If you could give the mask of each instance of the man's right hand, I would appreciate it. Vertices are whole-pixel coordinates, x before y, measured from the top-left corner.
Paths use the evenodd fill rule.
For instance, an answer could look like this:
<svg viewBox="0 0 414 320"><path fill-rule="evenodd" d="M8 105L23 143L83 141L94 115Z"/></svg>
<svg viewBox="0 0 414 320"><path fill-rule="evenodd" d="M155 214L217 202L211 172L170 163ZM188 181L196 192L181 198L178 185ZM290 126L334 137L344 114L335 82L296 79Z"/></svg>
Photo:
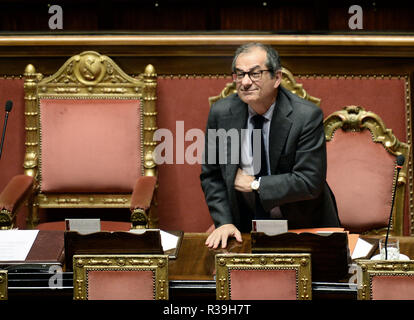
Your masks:
<svg viewBox="0 0 414 320"><path fill-rule="evenodd" d="M226 248L227 244L228 237L230 236L235 237L238 242L242 242L242 237L240 231L232 224L226 224L219 227L212 232L208 237L205 243L205 245L211 248L216 249L219 245L221 241L221 248Z"/></svg>

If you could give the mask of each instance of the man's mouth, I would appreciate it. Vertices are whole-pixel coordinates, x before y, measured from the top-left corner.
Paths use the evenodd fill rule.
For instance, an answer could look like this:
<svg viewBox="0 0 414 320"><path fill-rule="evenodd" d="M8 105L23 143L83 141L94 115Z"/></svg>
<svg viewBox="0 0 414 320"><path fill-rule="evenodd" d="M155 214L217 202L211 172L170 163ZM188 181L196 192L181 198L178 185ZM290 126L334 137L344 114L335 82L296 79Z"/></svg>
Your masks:
<svg viewBox="0 0 414 320"><path fill-rule="evenodd" d="M241 89L242 92L252 92L256 91L256 89Z"/></svg>

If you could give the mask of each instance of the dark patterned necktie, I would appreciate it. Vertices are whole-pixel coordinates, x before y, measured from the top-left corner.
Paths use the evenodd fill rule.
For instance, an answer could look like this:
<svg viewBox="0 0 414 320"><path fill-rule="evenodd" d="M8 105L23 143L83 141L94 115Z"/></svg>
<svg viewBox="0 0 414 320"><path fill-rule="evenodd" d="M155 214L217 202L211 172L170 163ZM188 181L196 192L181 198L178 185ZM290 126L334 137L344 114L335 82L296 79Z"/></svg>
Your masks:
<svg viewBox="0 0 414 320"><path fill-rule="evenodd" d="M263 132L263 125L266 119L260 115L256 115L251 118L254 128L260 130L260 141L261 145L260 148L261 152L259 153L256 151L257 147L255 148L253 144L253 133L252 131L251 142L253 157L253 167L256 179L260 177L268 174L267 161ZM257 192L253 192L255 193L255 219L269 219L269 214L265 212L264 208L261 204L259 196ZM260 171L256 166L260 164ZM257 158L260 157L260 159Z"/></svg>

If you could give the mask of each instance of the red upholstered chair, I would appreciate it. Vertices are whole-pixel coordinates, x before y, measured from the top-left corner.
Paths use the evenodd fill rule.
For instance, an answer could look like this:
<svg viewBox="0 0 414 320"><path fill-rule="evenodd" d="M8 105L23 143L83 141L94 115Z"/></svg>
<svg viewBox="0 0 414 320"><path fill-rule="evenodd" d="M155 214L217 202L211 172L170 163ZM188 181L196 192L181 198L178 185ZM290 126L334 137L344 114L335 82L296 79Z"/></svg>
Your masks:
<svg viewBox="0 0 414 320"><path fill-rule="evenodd" d="M358 300L414 300L414 261L399 261L381 260L377 261L373 260L357 260Z"/></svg>
<svg viewBox="0 0 414 320"><path fill-rule="evenodd" d="M393 188L394 184L397 183L391 230L392 235L403 235L403 220L406 182L410 151L409 145L401 142L394 136L391 129L387 129L380 117L372 112L366 111L361 107L355 106L349 106L341 110L333 113L325 119L324 124L327 143L327 157L328 163L327 180L335 196L342 227L354 233L386 233L391 207ZM405 163L396 182L396 157L401 154L405 156Z"/></svg>
<svg viewBox="0 0 414 320"><path fill-rule="evenodd" d="M6 270L0 270L0 300L7 300L8 298L8 271Z"/></svg>
<svg viewBox="0 0 414 320"><path fill-rule="evenodd" d="M168 300L169 296L168 273L168 255L75 255L73 258L73 277L74 289L73 296L75 300Z"/></svg>
<svg viewBox="0 0 414 320"><path fill-rule="evenodd" d="M312 300L311 259L310 254L218 254L215 261L216 269L216 298L220 300Z"/></svg>
<svg viewBox="0 0 414 320"><path fill-rule="evenodd" d="M38 208L67 208L98 209L109 208L131 208L131 221L127 223L119 223L105 229L124 230L139 227L157 227L158 221L153 200L156 187L156 167L152 154L155 147L153 140L153 133L156 128L156 75L153 65L148 65L143 73L136 78L128 76L108 57L92 51L87 51L69 58L56 73L45 78L35 70L34 65L27 65L25 72L25 87L26 149L24 163L25 174L14 178L0 194L1 224L4 229L12 227L18 205L22 200L27 198L29 207L28 226L43 229L63 229L65 224L39 224Z"/></svg>

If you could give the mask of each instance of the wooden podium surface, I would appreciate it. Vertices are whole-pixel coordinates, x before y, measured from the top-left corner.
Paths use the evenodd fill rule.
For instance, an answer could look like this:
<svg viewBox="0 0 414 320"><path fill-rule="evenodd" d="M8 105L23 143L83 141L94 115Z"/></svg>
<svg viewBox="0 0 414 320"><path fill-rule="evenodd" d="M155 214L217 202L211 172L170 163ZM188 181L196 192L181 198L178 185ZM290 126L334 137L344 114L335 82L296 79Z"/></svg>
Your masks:
<svg viewBox="0 0 414 320"><path fill-rule="evenodd" d="M169 281L170 299L177 300L212 301L213 303L216 299L215 266L215 254L230 252L235 253L243 253L250 252L251 248L250 243L250 234L242 234L243 243L239 243L233 238L229 239L228 244L226 249L210 249L204 245L208 235L207 233L185 233L183 239L177 259L169 261Z"/></svg>
<svg viewBox="0 0 414 320"><path fill-rule="evenodd" d="M12 270L39 270L48 269L50 265L59 265L63 267L64 263L64 234L62 231L40 230L37 235L35 240L25 260L26 261L1 261L0 264L1 268Z"/></svg>
<svg viewBox="0 0 414 320"><path fill-rule="evenodd" d="M169 260L169 267L170 299L173 300L182 298L187 299L202 299L215 300L215 255L219 253L247 253L251 252L251 239L250 234L242 234L243 243L239 243L233 238L229 239L228 245L226 249L210 249L206 247L204 243L208 236L206 233L185 233L182 242L177 258ZM56 298L60 295L65 299L72 299L73 293L72 272L64 272L63 277L63 287L59 290L55 290L48 287L50 274L46 273L27 273L23 274L13 273L9 274L9 299L20 296L26 297L44 299L46 295L51 298ZM357 299L356 289L350 287L345 279L343 282L322 283L312 282L313 291L312 295L313 299ZM400 241L400 252L414 259L414 237L397 237ZM368 236L378 240L381 236Z"/></svg>
<svg viewBox="0 0 414 320"><path fill-rule="evenodd" d="M183 239L181 246L180 251L176 260L170 260L169 265L169 280L210 280L214 281L215 265L215 255L221 253L247 253L251 251L250 234L242 234L243 243L239 243L233 238L229 239L228 244L226 249L210 249L205 246L205 242L208 236L206 233L185 233Z"/></svg>

